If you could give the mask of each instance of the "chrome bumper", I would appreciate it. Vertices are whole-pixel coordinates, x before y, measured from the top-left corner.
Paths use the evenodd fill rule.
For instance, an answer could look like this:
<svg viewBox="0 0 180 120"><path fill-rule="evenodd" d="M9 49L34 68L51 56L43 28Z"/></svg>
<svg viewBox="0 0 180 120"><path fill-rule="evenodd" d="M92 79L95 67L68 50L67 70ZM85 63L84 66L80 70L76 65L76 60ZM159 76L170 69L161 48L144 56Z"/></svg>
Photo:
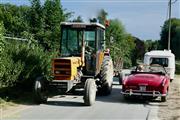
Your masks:
<svg viewBox="0 0 180 120"><path fill-rule="evenodd" d="M158 91L143 91L137 90L133 90L129 89L131 90L126 90L124 93L122 90L121 94L131 96L149 96L156 97L167 96L167 94L162 94Z"/></svg>

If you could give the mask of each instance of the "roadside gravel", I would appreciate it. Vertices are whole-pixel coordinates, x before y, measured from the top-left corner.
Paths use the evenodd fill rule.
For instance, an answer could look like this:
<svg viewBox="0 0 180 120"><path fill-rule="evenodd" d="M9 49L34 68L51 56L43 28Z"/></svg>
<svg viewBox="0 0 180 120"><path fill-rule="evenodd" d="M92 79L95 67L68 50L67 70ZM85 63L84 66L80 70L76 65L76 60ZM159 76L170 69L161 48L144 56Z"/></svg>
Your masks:
<svg viewBox="0 0 180 120"><path fill-rule="evenodd" d="M175 79L171 82L170 87L169 95L167 99L167 102L161 103L159 105L158 118L161 120L180 120L180 75L176 75Z"/></svg>

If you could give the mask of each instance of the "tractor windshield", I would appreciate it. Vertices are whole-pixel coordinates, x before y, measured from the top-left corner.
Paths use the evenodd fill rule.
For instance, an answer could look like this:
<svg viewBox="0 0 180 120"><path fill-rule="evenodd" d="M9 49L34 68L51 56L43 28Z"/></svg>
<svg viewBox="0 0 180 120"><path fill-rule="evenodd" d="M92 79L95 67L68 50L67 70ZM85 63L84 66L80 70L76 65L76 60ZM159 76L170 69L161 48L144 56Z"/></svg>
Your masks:
<svg viewBox="0 0 180 120"><path fill-rule="evenodd" d="M81 29L68 28L65 28L63 29L62 30L61 48L61 56L81 56L82 45L83 37L84 35L85 45L90 47L93 51L95 48L95 31L88 31Z"/></svg>

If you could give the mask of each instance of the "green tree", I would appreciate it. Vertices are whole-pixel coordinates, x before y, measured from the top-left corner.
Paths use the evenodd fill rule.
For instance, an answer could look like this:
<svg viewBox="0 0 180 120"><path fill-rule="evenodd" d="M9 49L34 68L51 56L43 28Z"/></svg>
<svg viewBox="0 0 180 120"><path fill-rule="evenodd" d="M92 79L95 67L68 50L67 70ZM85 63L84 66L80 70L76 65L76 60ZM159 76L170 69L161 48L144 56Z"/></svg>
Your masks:
<svg viewBox="0 0 180 120"><path fill-rule="evenodd" d="M172 51L175 55L177 59L180 59L180 55L179 53L180 49L179 45L180 47L180 19L174 18L172 18L171 21L171 40L170 44L171 42L170 46ZM162 28L161 35L160 33L161 37L160 44L162 45L161 48L163 49L167 49L168 43L168 32L169 24L169 20L165 21L165 22Z"/></svg>
<svg viewBox="0 0 180 120"><path fill-rule="evenodd" d="M1 3L0 5L0 17L4 24L5 30L6 30L5 34L9 36L13 36L20 37L22 32L27 31L29 31L27 16L29 14L27 14L29 10L29 7L27 6L19 6L19 7L14 5L6 4L2 5Z"/></svg>
<svg viewBox="0 0 180 120"><path fill-rule="evenodd" d="M0 22L0 54L2 54L4 50L5 44L3 36L4 30L3 29L3 25L1 21Z"/></svg>
<svg viewBox="0 0 180 120"><path fill-rule="evenodd" d="M157 50L158 50L160 45L159 44L159 40L146 40L144 41L145 45L146 51Z"/></svg>
<svg viewBox="0 0 180 120"><path fill-rule="evenodd" d="M97 23L97 18L90 18L89 20L90 22L94 22Z"/></svg>
<svg viewBox="0 0 180 120"><path fill-rule="evenodd" d="M83 20L81 16L78 16L78 17L72 20L72 22L83 22Z"/></svg>
<svg viewBox="0 0 180 120"><path fill-rule="evenodd" d="M146 52L146 47L144 41L139 39L140 38L134 37L135 45L135 49L133 55L133 65L137 65L137 60L143 60L145 52Z"/></svg>
<svg viewBox="0 0 180 120"><path fill-rule="evenodd" d="M98 13L97 20L98 18L99 23L103 24L104 26L105 24L106 19L107 20L108 13L103 9L101 9Z"/></svg>
<svg viewBox="0 0 180 120"><path fill-rule="evenodd" d="M60 44L60 38L61 34L60 27L60 23L65 20L65 16L64 16L62 7L60 3L60 0L46 0L44 6L43 11L44 9L44 14L45 18L44 16L45 24L45 33L44 42L49 46L54 49L55 49L59 48Z"/></svg>
<svg viewBox="0 0 180 120"><path fill-rule="evenodd" d="M31 33L35 34L35 39L40 39L40 36L37 35L39 31L40 33L43 28L43 17L44 15L43 10L41 5L40 0L31 0L31 7L29 13L29 20L30 18L29 23L31 29Z"/></svg>
<svg viewBox="0 0 180 120"><path fill-rule="evenodd" d="M120 65L121 63L121 67L124 63L124 67L130 67L132 65L132 61L131 59L132 53L135 47L134 40L132 36L126 32L125 28L124 27L121 22L117 19L113 20L110 20L110 26L107 28L106 33L106 38L107 48L108 46L111 50L111 54L113 59L116 65L117 61L116 63L117 60ZM113 36L113 42L112 44L111 40Z"/></svg>

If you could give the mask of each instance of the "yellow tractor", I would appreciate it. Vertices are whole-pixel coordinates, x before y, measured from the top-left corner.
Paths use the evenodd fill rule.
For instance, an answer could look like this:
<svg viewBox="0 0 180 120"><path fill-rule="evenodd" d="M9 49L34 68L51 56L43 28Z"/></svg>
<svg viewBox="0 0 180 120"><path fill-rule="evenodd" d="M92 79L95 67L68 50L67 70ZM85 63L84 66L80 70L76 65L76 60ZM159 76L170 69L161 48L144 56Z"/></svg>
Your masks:
<svg viewBox="0 0 180 120"><path fill-rule="evenodd" d="M40 103L46 102L48 97L47 93L49 87L58 89L62 93L67 93L77 89L83 89L84 97L83 97L85 105L89 106L93 104L95 101L96 96L96 92L106 95L110 94L112 89L113 75L113 64L108 49L105 49L105 27L98 23L85 23L65 22L61 22L61 35L60 56L52 60L52 72L53 80L49 82L42 77L40 77L35 80L34 88L35 102Z"/></svg>

